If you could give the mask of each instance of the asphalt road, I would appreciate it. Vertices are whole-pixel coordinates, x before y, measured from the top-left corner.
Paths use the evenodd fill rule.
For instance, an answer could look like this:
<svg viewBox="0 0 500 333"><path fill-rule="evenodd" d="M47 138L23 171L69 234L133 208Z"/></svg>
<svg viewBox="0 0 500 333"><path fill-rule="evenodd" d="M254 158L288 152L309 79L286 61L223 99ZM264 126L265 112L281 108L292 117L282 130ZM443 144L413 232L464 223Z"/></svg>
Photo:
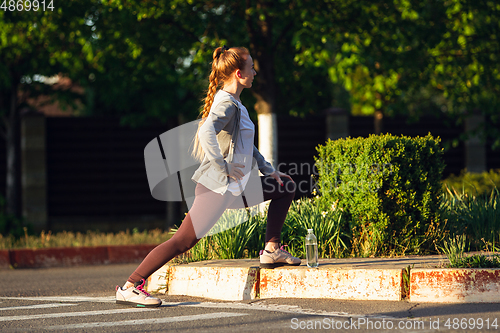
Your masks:
<svg viewBox="0 0 500 333"><path fill-rule="evenodd" d="M500 303L472 304L440 304L385 301L347 301L323 299L262 299L251 301L227 302L198 298L160 295L164 304L156 309L148 309L119 306L114 303L114 285L122 284L137 265L117 265L40 269L0 270L0 332L62 331L81 332L165 332L169 331L184 332L294 332L298 331L379 332L487 332L500 331Z"/></svg>

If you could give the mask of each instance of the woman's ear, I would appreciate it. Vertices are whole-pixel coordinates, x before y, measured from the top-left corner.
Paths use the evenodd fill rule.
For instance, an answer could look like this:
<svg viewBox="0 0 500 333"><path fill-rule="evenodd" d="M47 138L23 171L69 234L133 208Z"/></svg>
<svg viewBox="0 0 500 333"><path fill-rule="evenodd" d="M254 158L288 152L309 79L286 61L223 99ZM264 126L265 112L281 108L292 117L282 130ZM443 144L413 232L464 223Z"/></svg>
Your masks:
<svg viewBox="0 0 500 333"><path fill-rule="evenodd" d="M237 78L242 78L242 75L240 70L238 70L240 69L236 70L236 74Z"/></svg>

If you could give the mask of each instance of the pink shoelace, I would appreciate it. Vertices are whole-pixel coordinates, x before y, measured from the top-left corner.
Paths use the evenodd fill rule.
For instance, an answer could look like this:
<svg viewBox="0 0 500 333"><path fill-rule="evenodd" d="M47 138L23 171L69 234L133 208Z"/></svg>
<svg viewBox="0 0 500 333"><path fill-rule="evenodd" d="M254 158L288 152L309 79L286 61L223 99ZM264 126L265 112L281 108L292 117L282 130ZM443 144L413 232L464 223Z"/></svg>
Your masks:
<svg viewBox="0 0 500 333"><path fill-rule="evenodd" d="M145 280L141 280L142 282L141 284L136 287L135 288L146 295L147 296L152 296L147 292L143 289L143 288L145 284Z"/></svg>
<svg viewBox="0 0 500 333"><path fill-rule="evenodd" d="M288 246L289 245L283 245L280 247L280 251L281 250L289 255L291 255L289 252L284 249L284 248Z"/></svg>

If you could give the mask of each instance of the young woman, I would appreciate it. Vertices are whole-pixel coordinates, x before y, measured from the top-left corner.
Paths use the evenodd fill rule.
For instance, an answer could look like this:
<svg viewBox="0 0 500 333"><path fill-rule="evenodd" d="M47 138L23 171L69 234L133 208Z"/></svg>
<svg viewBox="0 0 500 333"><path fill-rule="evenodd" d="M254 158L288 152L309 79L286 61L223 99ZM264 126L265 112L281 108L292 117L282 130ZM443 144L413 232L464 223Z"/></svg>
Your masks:
<svg viewBox="0 0 500 333"><path fill-rule="evenodd" d="M161 305L161 300L150 295L144 291L145 280L154 272L176 256L185 252L191 248L215 225L226 209L241 208L255 205L267 200L271 200L268 210L265 244L265 249L260 252L260 267L271 268L281 265L300 265L301 260L286 252L280 244L282 227L290 205L295 193L295 184L290 176L276 170L263 157L254 145L254 126L249 117L248 112L241 102L240 95L244 88L251 88L255 73L252 57L246 48L240 47L229 48L225 46L216 49L213 54L212 70L209 78L210 82L204 107L201 113L201 121L195 141L193 155L202 162L192 178L196 185L194 203L176 233L167 241L153 249L127 280L123 287L116 286L116 303L136 306L155 307ZM252 170L253 165L265 176L256 176Z"/></svg>

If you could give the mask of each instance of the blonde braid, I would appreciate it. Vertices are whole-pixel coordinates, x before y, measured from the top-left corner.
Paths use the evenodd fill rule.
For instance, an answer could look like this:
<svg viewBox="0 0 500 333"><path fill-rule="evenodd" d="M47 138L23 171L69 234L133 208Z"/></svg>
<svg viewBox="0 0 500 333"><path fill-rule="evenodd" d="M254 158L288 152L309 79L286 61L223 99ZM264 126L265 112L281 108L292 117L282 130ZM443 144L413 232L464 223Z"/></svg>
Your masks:
<svg viewBox="0 0 500 333"><path fill-rule="evenodd" d="M204 107L201 113L201 118L206 118L208 115L211 107L213 103L218 84L218 79L216 74L216 70L212 70L212 71L209 78L209 85L206 98L205 97L205 102Z"/></svg>

